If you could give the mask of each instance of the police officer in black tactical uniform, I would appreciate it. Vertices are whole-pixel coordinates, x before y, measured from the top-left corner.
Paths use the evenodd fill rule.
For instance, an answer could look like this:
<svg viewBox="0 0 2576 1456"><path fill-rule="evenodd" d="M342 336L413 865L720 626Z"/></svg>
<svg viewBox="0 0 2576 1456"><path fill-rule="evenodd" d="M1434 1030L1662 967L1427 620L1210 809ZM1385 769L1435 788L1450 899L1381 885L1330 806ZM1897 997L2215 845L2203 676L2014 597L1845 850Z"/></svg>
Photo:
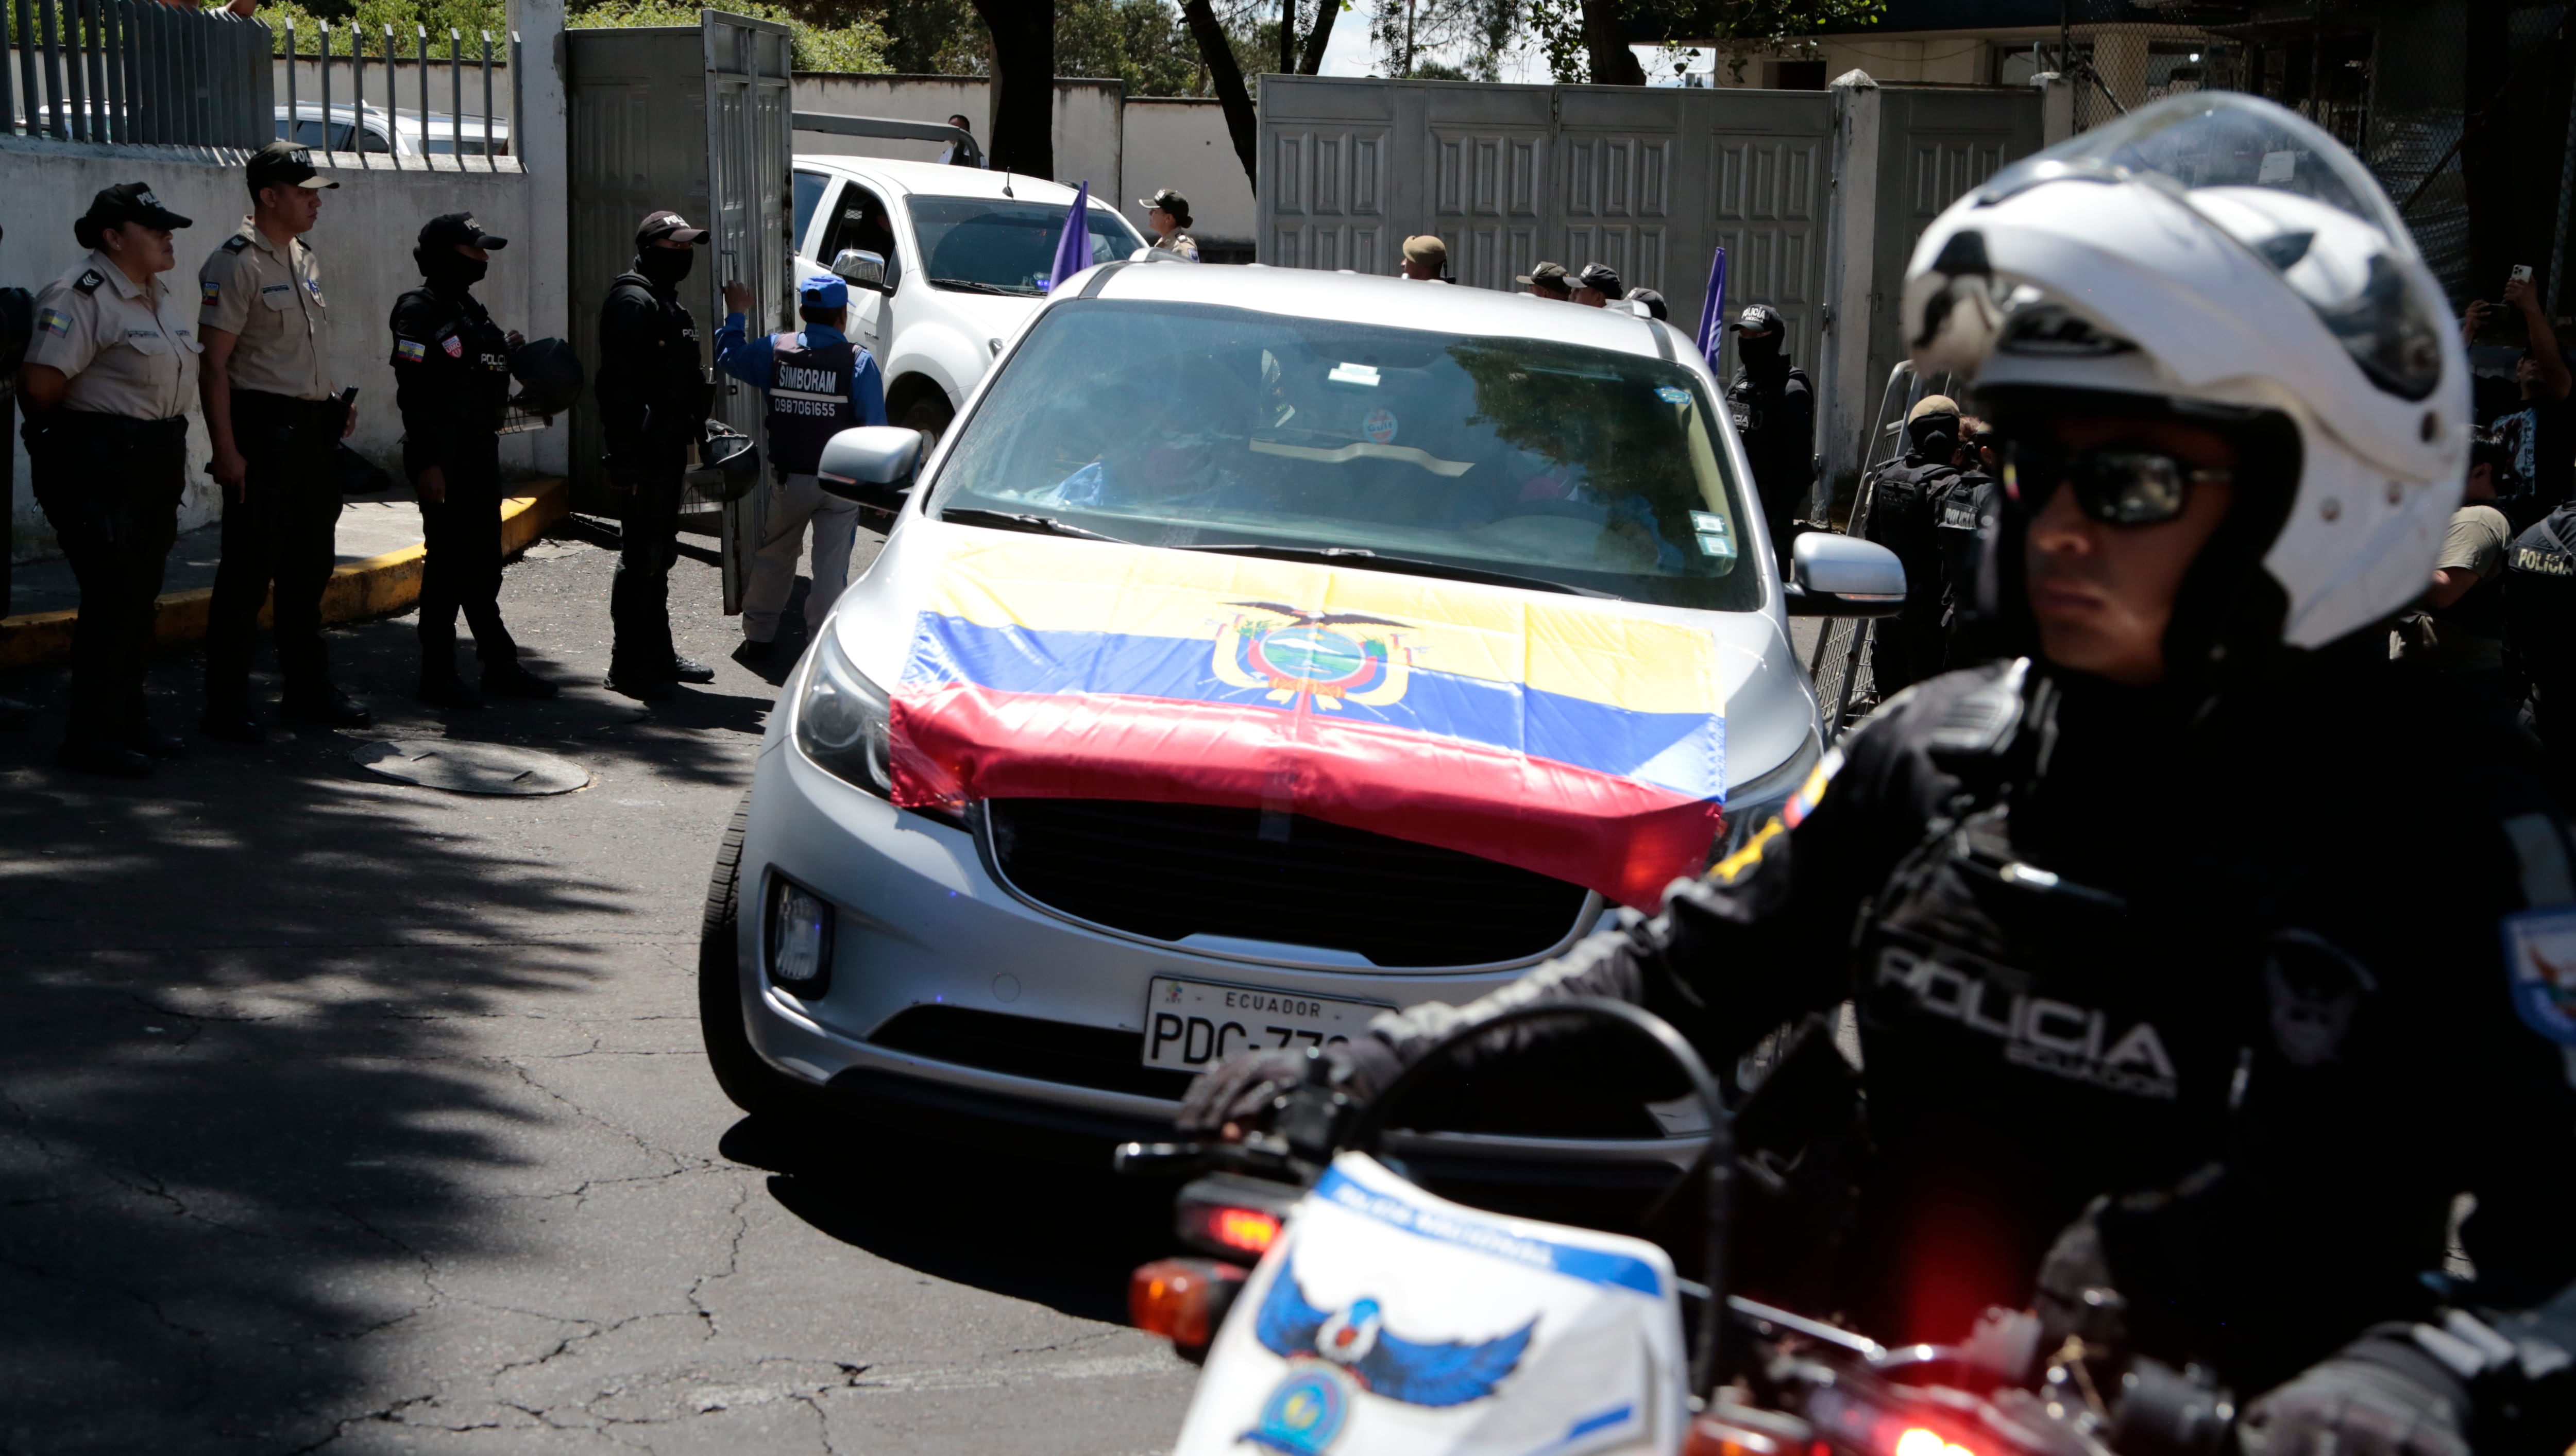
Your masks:
<svg viewBox="0 0 2576 1456"><path fill-rule="evenodd" d="M676 682L712 682L713 669L678 656L671 641L667 576L677 556L677 522L688 450L702 435L710 397L695 320L676 292L709 235L671 211L655 211L638 227L635 267L615 280L600 313L598 382L610 483L630 497L622 525L622 550L612 588L613 646L608 687L648 701L669 698Z"/></svg>
<svg viewBox="0 0 2576 1456"><path fill-rule="evenodd" d="M150 775L153 759L182 757L185 741L152 728L146 716L144 683L155 632L155 608L185 486L188 401L196 390L201 345L190 328L194 300L170 290L161 277L176 264L171 233L192 223L163 206L144 182L101 189L73 229L87 256L38 293L23 382L33 489L80 584L69 712L58 762L69 768L133 779Z"/></svg>
<svg viewBox="0 0 2576 1456"><path fill-rule="evenodd" d="M1940 572L1941 668L1946 671L1990 657L1978 638L1976 623L1992 616L1992 600L1979 601L1985 542L2000 488L1993 472L1999 467L1992 428L1984 422L1962 418L1958 473L1934 494L1933 513Z"/></svg>
<svg viewBox="0 0 2576 1456"><path fill-rule="evenodd" d="M431 704L455 708L479 708L486 697L552 698L557 688L522 666L496 603L502 576L498 434L510 398L510 353L525 341L516 331L503 331L470 291L487 273L490 253L506 246L507 239L487 233L469 213L435 217L421 229L414 252L424 285L399 297L390 317L398 405L403 417L405 469L421 500L425 551L418 626L422 655L420 697ZM461 609L473 633L482 671L479 692L459 678L455 660L455 618Z"/></svg>
<svg viewBox="0 0 2576 1456"><path fill-rule="evenodd" d="M2515 537L2508 552L2504 588L2506 642L2512 665L2528 687L2527 722L2544 747L2562 803L2576 803L2576 499L2570 499Z"/></svg>
<svg viewBox="0 0 2576 1456"><path fill-rule="evenodd" d="M1786 354L1784 320L1768 305L1754 304L1743 309L1729 328L1735 331L1739 367L1725 397L1749 461L1778 562L1788 563L1796 518L1814 481L1814 400L1807 374L1791 365Z"/></svg>
<svg viewBox="0 0 2576 1456"><path fill-rule="evenodd" d="M1961 414L1958 405L1947 395L1929 395L1912 406L1905 423L1909 450L1899 463L1879 470L1865 525L1865 536L1893 551L1907 570L1907 597L1902 611L1873 627L1871 649L1872 678L1882 703L1910 684L1939 672L1942 652L1942 557L1938 526L1941 502L1960 473L1956 461Z"/></svg>
<svg viewBox="0 0 2576 1456"><path fill-rule="evenodd" d="M1957 1340L1984 1306L2033 1304L2061 1332L2122 1311L2129 1350L2213 1369L2248 1401L2234 1431L2246 1456L2434 1456L2562 1450L2576 1422L2576 846L2550 798L2491 724L2387 661L2388 622L2424 591L2467 447L2466 371L2438 288L2370 174L2320 130L2259 98L2202 94L2144 109L2004 173L1937 219L1917 253L1903 326L1921 368L1970 372L2007 448L2005 631L2028 656L1936 678L1884 705L1716 867L1475 1004L1389 1012L1321 1060L1361 1100L1442 1035L1516 1005L1589 993L1644 1003L1725 1068L1771 1029L1854 1003L1868 1142L1833 1306L1881 1341ZM1301 1063L1272 1050L1237 1056L1192 1087L1182 1124L1241 1133ZM1516 1062L1481 1098L1565 1103L1587 1079L1537 1079ZM1580 1042L1559 1023L1521 1022L1475 1046L1471 1069L1505 1040L1560 1052ZM2458 1229L2476 1281L2444 1281L2445 1232L2459 1194L2477 1203ZM2348 268L2344 293L2280 271L2312 247ZM1593 1086L1637 1062L1624 1046L1591 1062ZM2121 164L2050 168L2071 153Z"/></svg>

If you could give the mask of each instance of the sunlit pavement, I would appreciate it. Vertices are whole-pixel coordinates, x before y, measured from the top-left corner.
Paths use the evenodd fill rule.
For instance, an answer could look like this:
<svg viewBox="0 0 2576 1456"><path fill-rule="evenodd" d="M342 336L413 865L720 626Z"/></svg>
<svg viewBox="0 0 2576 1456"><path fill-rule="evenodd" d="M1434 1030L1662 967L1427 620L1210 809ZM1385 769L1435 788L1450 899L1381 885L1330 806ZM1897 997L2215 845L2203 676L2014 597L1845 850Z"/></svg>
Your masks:
<svg viewBox="0 0 2576 1456"><path fill-rule="evenodd" d="M854 1131L796 1135L746 1123L720 1097L700 1053L693 991L699 907L718 835L747 782L774 688L727 658L740 629L719 614L717 569L693 556L673 576L682 651L719 667L718 681L648 708L603 690L612 552L552 539L509 568L503 606L532 666L567 685L563 700L433 715L407 698L417 670L411 617L332 631L338 676L385 720L357 736L283 727L260 749L205 742L149 784L78 778L55 769L63 670L0 673L0 693L49 705L35 726L0 737L0 1309L0 1452L163 1451L1145 1452L1169 1444L1193 1378L1161 1345L1118 1326L1127 1268L1168 1248L1157 1197L1094 1173L1034 1168ZM447 735L537 747L590 768L590 788L555 798L470 799L370 778L348 759L356 740ZM194 730L200 657L192 648L156 660L155 705L164 728Z"/></svg>

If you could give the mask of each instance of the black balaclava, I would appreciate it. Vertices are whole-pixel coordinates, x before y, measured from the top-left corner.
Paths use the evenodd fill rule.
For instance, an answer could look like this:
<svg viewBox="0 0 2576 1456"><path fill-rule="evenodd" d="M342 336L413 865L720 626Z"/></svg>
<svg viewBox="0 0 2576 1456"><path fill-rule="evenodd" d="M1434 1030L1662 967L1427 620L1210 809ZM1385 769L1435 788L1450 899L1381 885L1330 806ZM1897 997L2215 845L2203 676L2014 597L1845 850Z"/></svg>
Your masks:
<svg viewBox="0 0 2576 1456"><path fill-rule="evenodd" d="M1954 414L1932 413L1907 422L1906 429L1912 452L1930 463L1952 464L1956 453L1960 417Z"/></svg>
<svg viewBox="0 0 2576 1456"><path fill-rule="evenodd" d="M426 248L415 247L414 256L424 278L434 289L445 291L462 291L481 281L488 273L488 261L466 257L452 247Z"/></svg>
<svg viewBox="0 0 2576 1456"><path fill-rule="evenodd" d="M667 289L674 287L689 275L694 261L695 248L677 248L647 247L636 258L636 270L656 286Z"/></svg>
<svg viewBox="0 0 2576 1456"><path fill-rule="evenodd" d="M1736 340L1738 357L1749 375L1756 379L1771 380L1785 373L1787 362L1782 352L1784 333L1776 330L1766 334L1738 334Z"/></svg>

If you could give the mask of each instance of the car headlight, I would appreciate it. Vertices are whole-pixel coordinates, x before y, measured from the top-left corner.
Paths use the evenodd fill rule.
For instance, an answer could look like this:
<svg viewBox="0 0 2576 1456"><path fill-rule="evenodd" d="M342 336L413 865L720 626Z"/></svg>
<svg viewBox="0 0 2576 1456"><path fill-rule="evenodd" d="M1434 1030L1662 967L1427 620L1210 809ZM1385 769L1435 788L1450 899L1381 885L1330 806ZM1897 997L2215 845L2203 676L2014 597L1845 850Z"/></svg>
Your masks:
<svg viewBox="0 0 2576 1456"><path fill-rule="evenodd" d="M815 646L813 663L797 712L795 734L799 747L818 764L849 783L885 798L892 794L889 748L890 704L886 693L849 663L828 631Z"/></svg>
<svg viewBox="0 0 2576 1456"><path fill-rule="evenodd" d="M1725 836L1712 855L1712 864L1737 851L1763 825L1778 817L1789 800L1797 793L1822 757L1821 739L1811 730L1799 747L1782 765L1729 793L1724 803Z"/></svg>

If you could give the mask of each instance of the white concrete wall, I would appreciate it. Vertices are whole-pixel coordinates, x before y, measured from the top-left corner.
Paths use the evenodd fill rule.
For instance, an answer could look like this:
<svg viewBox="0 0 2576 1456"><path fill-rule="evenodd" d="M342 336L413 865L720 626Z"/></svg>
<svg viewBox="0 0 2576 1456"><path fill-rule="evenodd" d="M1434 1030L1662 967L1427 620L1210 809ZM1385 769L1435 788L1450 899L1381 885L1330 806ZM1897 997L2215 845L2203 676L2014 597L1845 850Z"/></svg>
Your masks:
<svg viewBox="0 0 2576 1456"><path fill-rule="evenodd" d="M1202 242L1252 246L1256 232L1256 208L1250 182L1234 150L1219 103L1213 99L1173 98L1128 98L1124 108L1124 169L1129 186L1119 194L1118 204L1142 234L1152 235L1137 199L1167 186L1179 190L1189 201L1193 211L1192 235Z"/></svg>
<svg viewBox="0 0 2576 1456"><path fill-rule="evenodd" d="M500 323L537 337L563 332L560 222L549 268L533 214L536 191L508 158L495 174L477 156L460 172L451 158L414 159L400 171L379 156L373 169L338 168L341 188L326 193L320 220L306 241L317 251L332 318L331 366L342 384L359 386L359 425L351 443L372 460L398 470L400 426L394 407L387 320L396 297L419 282L409 250L421 224L440 213L464 210L512 241L479 291ZM101 146L0 136L0 196L11 198L0 243L0 283L37 289L81 260L72 224L101 188L140 179L195 225L178 234L178 263L167 279L191 300L197 269L249 211L239 156L175 148ZM13 433L8 446L16 454L12 555L21 560L53 551L53 535L34 502L23 446ZM504 439L504 470L524 474L560 471L565 425ZM202 469L210 447L191 409L191 487L180 518L185 530L216 516L217 490ZM550 277L553 302L545 307L539 285ZM560 194L548 199L559 219Z"/></svg>
<svg viewBox="0 0 2576 1456"><path fill-rule="evenodd" d="M980 145L990 145L991 84L985 77L863 75L800 72L794 78L794 105L797 110L942 123L953 113L967 116ZM1120 194L1123 185L1121 108L1125 85L1115 79L1059 79L1055 84L1055 111L1051 131L1057 180L1069 186L1088 179L1095 195L1105 199ZM871 156L905 160L936 161L941 143L797 132L794 149L803 154Z"/></svg>

